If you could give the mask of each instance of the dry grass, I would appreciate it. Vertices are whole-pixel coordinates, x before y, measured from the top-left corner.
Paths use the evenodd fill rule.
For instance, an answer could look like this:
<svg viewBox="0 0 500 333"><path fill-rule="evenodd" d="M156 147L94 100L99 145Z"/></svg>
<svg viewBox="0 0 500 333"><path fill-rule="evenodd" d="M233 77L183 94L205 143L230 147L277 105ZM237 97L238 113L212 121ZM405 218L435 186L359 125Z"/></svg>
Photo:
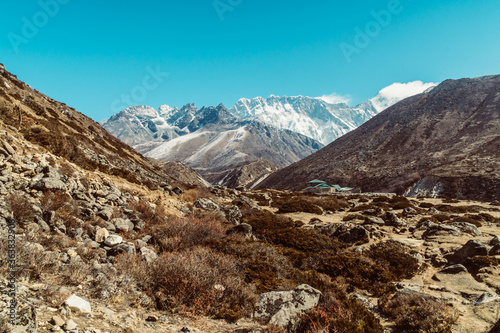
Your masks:
<svg viewBox="0 0 500 333"><path fill-rule="evenodd" d="M12 212L13 217L20 226L23 226L28 223L31 222L34 216L34 211L32 208L32 204L27 195L23 193L19 192L14 192L6 197L5 200L8 210Z"/></svg>
<svg viewBox="0 0 500 333"><path fill-rule="evenodd" d="M452 325L457 321L458 317L457 313L443 302L422 294L407 294L399 293L390 299L386 298L381 299L379 306L384 313L393 319L395 323L394 332L409 333L418 333L422 332L429 333L450 333Z"/></svg>

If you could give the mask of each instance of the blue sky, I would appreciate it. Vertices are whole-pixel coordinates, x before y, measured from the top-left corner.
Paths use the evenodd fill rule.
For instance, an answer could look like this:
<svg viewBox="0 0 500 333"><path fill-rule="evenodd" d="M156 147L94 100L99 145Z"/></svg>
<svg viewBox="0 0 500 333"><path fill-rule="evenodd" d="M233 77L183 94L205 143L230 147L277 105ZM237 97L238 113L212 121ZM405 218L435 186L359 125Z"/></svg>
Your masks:
<svg viewBox="0 0 500 333"><path fill-rule="evenodd" d="M75 108L99 122L106 119L130 102L158 107L163 104L180 106L193 101L199 107L224 103L228 108L240 98L275 95L295 95L320 96L334 93L350 97L352 105L375 96L379 90L393 83L414 81L439 82L449 78L473 77L500 73L500 6L497 1L473 0L452 1L430 0L303 1L225 0L142 1L122 0L43 0L39 1L3 1L0 16L0 62L21 79L40 91Z"/></svg>

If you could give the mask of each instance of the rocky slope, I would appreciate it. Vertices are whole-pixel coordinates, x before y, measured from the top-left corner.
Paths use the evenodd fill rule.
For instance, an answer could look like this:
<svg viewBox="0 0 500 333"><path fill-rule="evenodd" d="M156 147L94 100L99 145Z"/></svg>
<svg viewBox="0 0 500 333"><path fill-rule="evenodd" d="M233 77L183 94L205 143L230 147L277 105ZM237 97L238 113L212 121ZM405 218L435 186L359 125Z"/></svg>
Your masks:
<svg viewBox="0 0 500 333"><path fill-rule="evenodd" d="M33 143L38 144L56 155L64 158L88 170L94 170L98 169L111 175L119 175L138 183L154 183L170 182L174 180L164 173L159 167L154 165L146 158L110 134L97 123L63 103L56 101L27 85L0 65L0 120L23 134L24 138Z"/></svg>
<svg viewBox="0 0 500 333"><path fill-rule="evenodd" d="M273 174L258 186L263 188L302 189L307 181L315 178L368 191L382 191L424 195L441 196L483 200L498 200L500 196L500 107L500 76L489 76L472 79L447 80L429 92L405 99L381 113L357 129L338 139L323 149L303 160Z"/></svg>
<svg viewBox="0 0 500 333"><path fill-rule="evenodd" d="M232 188L237 188L242 187L250 189L254 188L264 179L272 173L280 169L281 167L273 163L266 160L258 160L229 170L225 170L221 172L217 173L206 174L205 176L212 184Z"/></svg>
<svg viewBox="0 0 500 333"><path fill-rule="evenodd" d="M203 178L200 174L190 167L180 162L157 162L167 174L174 178L178 181L184 184L201 187L207 187L211 185L208 181Z"/></svg>

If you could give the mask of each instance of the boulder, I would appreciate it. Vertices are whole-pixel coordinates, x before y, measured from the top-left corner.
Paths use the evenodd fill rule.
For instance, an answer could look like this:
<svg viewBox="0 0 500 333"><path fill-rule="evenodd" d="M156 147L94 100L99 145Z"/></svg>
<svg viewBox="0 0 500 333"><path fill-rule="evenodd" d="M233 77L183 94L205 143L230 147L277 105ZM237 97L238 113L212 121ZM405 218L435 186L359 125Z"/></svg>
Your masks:
<svg viewBox="0 0 500 333"><path fill-rule="evenodd" d="M344 243L349 243L368 242L370 238L370 234L368 230L367 230L362 226L355 226L355 227L345 232L337 233L337 231L334 235L334 236Z"/></svg>
<svg viewBox="0 0 500 333"><path fill-rule="evenodd" d="M99 243L101 243L105 241L110 235L107 229L105 228L101 228L97 230L95 236L95 241Z"/></svg>
<svg viewBox="0 0 500 333"><path fill-rule="evenodd" d="M451 226L456 228L460 230L462 232L467 233L473 236L481 236L481 231L473 224L465 222L455 222L450 224Z"/></svg>
<svg viewBox="0 0 500 333"><path fill-rule="evenodd" d="M227 205L222 207L222 211L224 214L227 220L233 224L238 225L240 222L242 215L241 211L240 210L237 206L233 205Z"/></svg>
<svg viewBox="0 0 500 333"><path fill-rule="evenodd" d="M496 256L500 255L500 244L498 244L494 246L490 249L489 254L491 256Z"/></svg>
<svg viewBox="0 0 500 333"><path fill-rule="evenodd" d="M195 207L203 210L212 211L221 211L221 207L220 204L213 200L208 198L201 198L197 200L196 200L194 204Z"/></svg>
<svg viewBox="0 0 500 333"><path fill-rule="evenodd" d="M71 310L86 313L91 313L91 307L89 302L73 294L63 303L71 309Z"/></svg>
<svg viewBox="0 0 500 333"><path fill-rule="evenodd" d="M65 183L58 179L52 178L42 178L36 182L32 185L32 189L44 191L47 190L59 190L66 191L67 189Z"/></svg>
<svg viewBox="0 0 500 333"><path fill-rule="evenodd" d="M442 269L439 273L444 274L456 274L464 272L468 272L465 266L464 266L460 264L454 264L456 265L451 265L446 267Z"/></svg>
<svg viewBox="0 0 500 333"><path fill-rule="evenodd" d="M385 224L389 226L400 227L405 225L405 223L401 220L398 217L396 213L392 211L388 211L385 216Z"/></svg>
<svg viewBox="0 0 500 333"><path fill-rule="evenodd" d="M254 314L254 318L259 321L280 327L288 331L292 331L294 326L299 322L299 315L315 307L318 303L321 295L320 291L308 285L303 284L290 291L269 292L260 295L259 299L256 305L256 310Z"/></svg>
<svg viewBox="0 0 500 333"><path fill-rule="evenodd" d="M121 243L111 248L108 252L109 255L115 256L121 254L126 254L133 255L137 252L134 244L129 242L126 243Z"/></svg>
<svg viewBox="0 0 500 333"><path fill-rule="evenodd" d="M461 231L457 228L449 225L434 225L436 224L432 225L426 230L422 236L423 238L439 236L449 236L447 235L456 236L460 236L462 235Z"/></svg>
<svg viewBox="0 0 500 333"><path fill-rule="evenodd" d="M497 235L495 236L490 240L489 245L493 246L498 245L500 245L500 236Z"/></svg>
<svg viewBox="0 0 500 333"><path fill-rule="evenodd" d="M374 224L375 225L385 225L385 221L381 218L373 216L370 216L366 217L363 224L366 225Z"/></svg>
<svg viewBox="0 0 500 333"><path fill-rule="evenodd" d="M242 223L227 230L226 234L229 235L240 235L247 239L250 239L252 235L252 226L246 223Z"/></svg>
<svg viewBox="0 0 500 333"><path fill-rule="evenodd" d="M158 257L158 256L154 250L148 247L144 246L140 248L140 253L147 263L151 263L155 261Z"/></svg>
<svg viewBox="0 0 500 333"><path fill-rule="evenodd" d="M116 246L122 243L123 242L123 238L121 236L115 235L110 235L105 239L104 244L111 247Z"/></svg>
<svg viewBox="0 0 500 333"><path fill-rule="evenodd" d="M260 210L260 206L253 200L243 195L239 195L236 200L233 201L233 203L237 205L237 206L254 209Z"/></svg>
<svg viewBox="0 0 500 333"><path fill-rule="evenodd" d="M451 263L460 264L464 262L466 258L477 256L479 255L484 256L488 255L488 249L485 245L480 242L476 240L469 240L464 246L450 255L444 257Z"/></svg>
<svg viewBox="0 0 500 333"><path fill-rule="evenodd" d="M124 232L130 231L134 229L134 224L128 219L119 218L115 218L110 221L110 222L114 224L116 228L116 230Z"/></svg>
<svg viewBox="0 0 500 333"><path fill-rule="evenodd" d="M102 218L103 220L108 221L110 220L112 215L113 215L113 209L111 206L107 206L102 209L98 211L97 216Z"/></svg>

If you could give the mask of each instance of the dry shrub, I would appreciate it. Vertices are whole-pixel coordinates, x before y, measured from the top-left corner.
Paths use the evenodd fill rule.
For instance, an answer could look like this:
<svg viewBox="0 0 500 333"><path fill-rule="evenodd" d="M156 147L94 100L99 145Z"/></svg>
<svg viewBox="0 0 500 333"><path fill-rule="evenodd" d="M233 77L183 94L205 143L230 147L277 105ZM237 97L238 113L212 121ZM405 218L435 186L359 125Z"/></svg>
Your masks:
<svg viewBox="0 0 500 333"><path fill-rule="evenodd" d="M235 257L244 271L246 276L246 281L250 283L255 284L257 292L261 293L284 288L290 285L286 280L289 276L293 268L290 260L279 252L276 248L269 244L262 242L249 242L239 238L230 238L214 240L207 243L211 248L228 255Z"/></svg>
<svg viewBox="0 0 500 333"><path fill-rule="evenodd" d="M53 307L58 308L60 307L71 294L69 290L65 288L62 288L58 285L48 285L48 286L41 290L41 297Z"/></svg>
<svg viewBox="0 0 500 333"><path fill-rule="evenodd" d="M155 244L163 251L173 251L194 246L200 244L209 239L225 237L225 229L220 221L213 219L202 219L192 216L182 218L171 218L165 221L163 224L155 226L152 230Z"/></svg>
<svg viewBox="0 0 500 333"><path fill-rule="evenodd" d="M64 192L60 191L52 191L48 190L50 191L45 191L40 199L40 204L43 211L56 211L61 208L65 205L72 200L71 196Z"/></svg>
<svg viewBox="0 0 500 333"><path fill-rule="evenodd" d="M476 226L477 227L482 227L482 225L481 221L484 221L482 217L478 215L476 215L466 214L465 216L461 216L453 218L452 222L464 222L472 224Z"/></svg>
<svg viewBox="0 0 500 333"><path fill-rule="evenodd" d="M165 208L160 204L155 205L154 207L150 204L142 200L138 201L130 201L127 208L138 212L141 219L145 221L147 227L151 227L156 225L160 225L164 223L167 217L167 213Z"/></svg>
<svg viewBox="0 0 500 333"><path fill-rule="evenodd" d="M221 254L205 248L194 248L186 251L173 253L165 253L153 264L149 266L147 277L143 286L148 293L155 299L158 309L165 310L169 309L219 317L240 317L249 313L249 307L253 302L253 296L247 289L244 279L244 274L238 267L237 261L229 256Z"/></svg>
<svg viewBox="0 0 500 333"><path fill-rule="evenodd" d="M318 197L313 197L309 198L309 201L314 204L321 207L325 210L331 211L334 212L341 209L346 208L350 206L348 202L347 201L343 199L339 199L335 197L329 196L322 196Z"/></svg>
<svg viewBox="0 0 500 333"><path fill-rule="evenodd" d="M217 197L213 194L212 194L208 188L202 187L198 187L196 188L189 189L184 192L181 197L182 201L193 203L199 199L204 198L209 198L217 201Z"/></svg>
<svg viewBox="0 0 500 333"><path fill-rule="evenodd" d="M440 223L445 222L450 220L450 216L445 214L435 214L431 216Z"/></svg>
<svg viewBox="0 0 500 333"><path fill-rule="evenodd" d="M376 317L366 309L366 307L357 300L349 298L342 292L338 290L325 292L316 308L301 317L302 321L296 332L309 332L313 333L320 332L351 333L381 333L384 331L380 323Z"/></svg>
<svg viewBox="0 0 500 333"><path fill-rule="evenodd" d="M38 240L41 245L45 248L51 251L63 250L67 249L71 247L78 247L78 241L70 238L64 234L52 234L48 235L43 233Z"/></svg>
<svg viewBox="0 0 500 333"><path fill-rule="evenodd" d="M371 246L369 250L362 253L353 253L348 251L338 252L324 252L317 256L312 256L307 260L311 268L328 275L332 277L342 277L350 284L356 287L370 291L376 295L381 295L390 291L394 288L388 282L398 281L405 279L409 279L419 272L420 267L416 259L412 257L407 248L400 244L394 241L386 241Z"/></svg>
<svg viewBox="0 0 500 333"><path fill-rule="evenodd" d="M437 206L436 205L436 209L443 212L456 213L454 214L473 213L478 213L481 209L481 207L477 206L458 206L446 205L442 204Z"/></svg>
<svg viewBox="0 0 500 333"><path fill-rule="evenodd" d="M392 299L382 298L379 305L383 313L387 315L393 319L395 323L394 332L415 333L425 332L428 333L448 333L452 332L451 327L457 321L458 317L457 313L441 301L424 294L413 294L397 293Z"/></svg>
<svg viewBox="0 0 500 333"><path fill-rule="evenodd" d="M60 266L60 275L62 278L62 283L66 285L72 285L76 286L81 284L86 281L87 276L90 270L90 266L79 259L72 258L69 264Z"/></svg>
<svg viewBox="0 0 500 333"><path fill-rule="evenodd" d="M20 192L14 192L7 196L5 200L6 200L7 208L13 213L13 217L20 226L23 226L28 223L31 222L34 216L34 210L32 209L32 205L30 201L28 196Z"/></svg>
<svg viewBox="0 0 500 333"><path fill-rule="evenodd" d="M283 213L304 212L321 215L324 213L321 207L314 203L312 201L310 197L303 196L299 197L277 198L274 202L273 200L272 206L278 208L278 213Z"/></svg>
<svg viewBox="0 0 500 333"><path fill-rule="evenodd" d="M16 270L17 272L16 277L20 279L24 278L30 281L36 281L42 279L42 274L46 274L53 271L57 266L57 261L53 260L50 255L43 251L40 251L38 247L33 243L28 242L20 237L16 237L15 241L16 249ZM8 267L8 242L6 237L1 239L0 240L0 267L6 271Z"/></svg>
<svg viewBox="0 0 500 333"><path fill-rule="evenodd" d="M0 315L0 333L11 333L12 331L10 327L8 325L8 320L4 315Z"/></svg>

